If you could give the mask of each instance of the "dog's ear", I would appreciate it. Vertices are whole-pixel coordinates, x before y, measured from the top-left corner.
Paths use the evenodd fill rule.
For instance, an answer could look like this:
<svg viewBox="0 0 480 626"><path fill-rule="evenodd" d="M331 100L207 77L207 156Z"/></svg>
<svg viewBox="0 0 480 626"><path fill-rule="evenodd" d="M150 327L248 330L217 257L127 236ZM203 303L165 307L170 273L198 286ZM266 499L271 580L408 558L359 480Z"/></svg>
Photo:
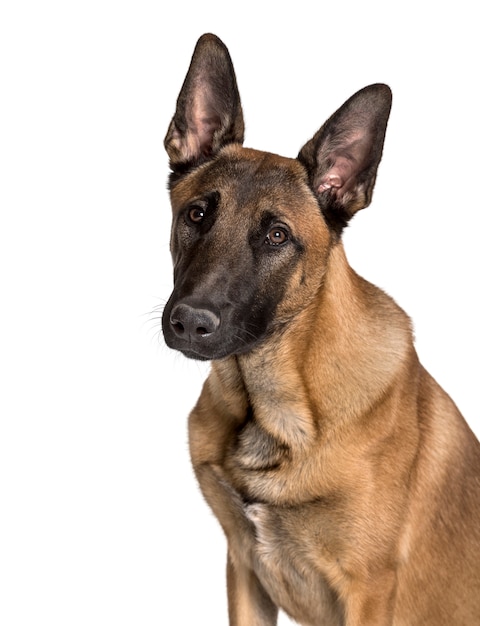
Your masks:
<svg viewBox="0 0 480 626"><path fill-rule="evenodd" d="M215 154L222 146L233 142L242 143L244 136L244 124L241 104L233 65L227 48L219 38L211 34L205 34L198 41L194 51L189 69L177 101L176 111L168 129L164 144L170 159L170 166L173 171L179 173L201 163Z"/></svg>
<svg viewBox="0 0 480 626"><path fill-rule="evenodd" d="M378 166L382 155L385 133L392 100L390 88L383 84L376 84L364 88L355 94L339 109L330 118L301 150L298 157L308 171L311 186L318 199L326 219L330 226L339 234L353 215L370 204Z"/></svg>

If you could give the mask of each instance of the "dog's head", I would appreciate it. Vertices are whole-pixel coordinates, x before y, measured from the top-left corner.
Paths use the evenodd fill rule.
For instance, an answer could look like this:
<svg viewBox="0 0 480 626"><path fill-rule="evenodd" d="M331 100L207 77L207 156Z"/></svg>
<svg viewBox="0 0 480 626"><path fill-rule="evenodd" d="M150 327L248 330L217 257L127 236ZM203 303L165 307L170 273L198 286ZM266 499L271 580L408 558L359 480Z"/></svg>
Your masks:
<svg viewBox="0 0 480 626"><path fill-rule="evenodd" d="M248 351L309 305L321 287L331 248L340 238L342 230L355 213L370 204L391 105L391 91L385 84L372 85L356 93L329 119L302 149L295 160L242 147L244 132L243 114L233 66L227 49L215 35L205 35L198 40L165 141L171 169L170 188L173 213L171 248L174 265L174 288L163 313L163 333L169 346L197 359L216 359Z"/></svg>

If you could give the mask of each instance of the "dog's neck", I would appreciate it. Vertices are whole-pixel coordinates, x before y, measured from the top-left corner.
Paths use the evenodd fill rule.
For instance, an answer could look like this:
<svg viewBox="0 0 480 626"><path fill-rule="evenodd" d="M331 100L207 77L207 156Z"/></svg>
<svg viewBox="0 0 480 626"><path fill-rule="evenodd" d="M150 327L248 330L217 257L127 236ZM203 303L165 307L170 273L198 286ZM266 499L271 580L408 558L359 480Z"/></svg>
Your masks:
<svg viewBox="0 0 480 626"><path fill-rule="evenodd" d="M236 404L240 416L249 405L258 423L279 441L303 448L307 447L316 440L319 432L338 428L344 423L360 418L378 403L408 359L415 358L409 319L390 297L359 277L350 267L341 242L332 249L327 272L316 299L281 331L247 354L229 358L212 366L228 387L232 406Z"/></svg>

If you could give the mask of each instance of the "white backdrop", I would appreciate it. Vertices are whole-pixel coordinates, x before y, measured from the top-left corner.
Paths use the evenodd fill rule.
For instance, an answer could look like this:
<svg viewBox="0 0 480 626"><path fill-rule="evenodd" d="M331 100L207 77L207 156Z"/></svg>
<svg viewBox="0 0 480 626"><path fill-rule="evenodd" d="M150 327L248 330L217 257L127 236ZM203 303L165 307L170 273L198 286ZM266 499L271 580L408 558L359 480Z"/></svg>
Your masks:
<svg viewBox="0 0 480 626"><path fill-rule="evenodd" d="M356 90L372 82L388 82L394 91L394 103L373 205L355 218L344 239L354 269L392 294L414 319L420 359L456 401L476 433L480 434L478 395L479 314L478 287L479 48L477 9L470 0L447 3L324 2L254 3L135 1L30 2L5 0L0 7L0 295L1 422L0 445L0 621L2 625L134 626L199 624L226 625L223 537L195 485L187 453L186 419L208 369L165 349L159 330L159 311L172 286L168 247L170 216L166 187L167 165L162 142L197 38L206 30L218 34L229 47L235 65L247 122L246 145L293 156L323 121Z"/></svg>

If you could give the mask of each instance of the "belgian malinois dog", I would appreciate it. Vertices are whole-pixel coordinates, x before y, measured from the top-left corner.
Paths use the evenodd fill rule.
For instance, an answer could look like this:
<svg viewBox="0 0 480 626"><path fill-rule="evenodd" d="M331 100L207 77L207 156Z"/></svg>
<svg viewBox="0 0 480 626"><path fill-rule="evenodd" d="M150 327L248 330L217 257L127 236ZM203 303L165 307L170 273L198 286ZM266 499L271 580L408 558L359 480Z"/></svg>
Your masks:
<svg viewBox="0 0 480 626"><path fill-rule="evenodd" d="M453 402L420 364L413 345L410 319L389 296L357 275L347 262L341 235L350 218L371 201L391 105L391 89L378 83L358 91L328 119L294 159L242 147L245 123L229 51L217 37L208 33L199 39L165 141L171 168L169 183L173 213L171 245L174 267L174 287L163 313L163 331L167 345L194 359L212 360L211 370L189 419L189 440L193 467L206 500L220 522L228 542L227 579L230 624L234 626L270 626L276 623L279 608L303 625L479 626L480 622L480 446Z"/></svg>

